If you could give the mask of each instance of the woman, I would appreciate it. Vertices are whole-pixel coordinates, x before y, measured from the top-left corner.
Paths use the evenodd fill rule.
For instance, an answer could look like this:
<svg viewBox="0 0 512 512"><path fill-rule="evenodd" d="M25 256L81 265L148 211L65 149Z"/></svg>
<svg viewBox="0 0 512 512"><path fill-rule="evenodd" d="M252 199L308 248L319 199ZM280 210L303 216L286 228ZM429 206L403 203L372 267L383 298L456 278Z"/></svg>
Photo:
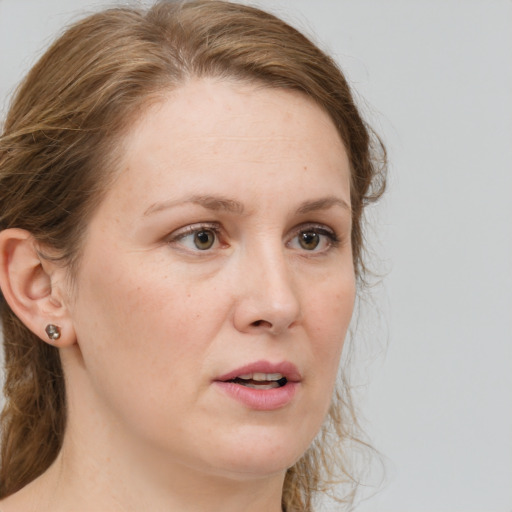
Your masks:
<svg viewBox="0 0 512 512"><path fill-rule="evenodd" d="M381 194L384 184L368 130L355 107L348 86L334 63L303 36L277 18L253 8L219 1L194 1L181 4L162 2L145 11L127 8L107 10L75 24L54 44L30 72L13 101L0 142L0 278L6 369L0 500L1 511L178 510L310 511L316 493L330 482L353 484L344 445L355 438L356 427L347 390L333 393L343 342L352 313L357 283L364 278L362 208Z"/></svg>

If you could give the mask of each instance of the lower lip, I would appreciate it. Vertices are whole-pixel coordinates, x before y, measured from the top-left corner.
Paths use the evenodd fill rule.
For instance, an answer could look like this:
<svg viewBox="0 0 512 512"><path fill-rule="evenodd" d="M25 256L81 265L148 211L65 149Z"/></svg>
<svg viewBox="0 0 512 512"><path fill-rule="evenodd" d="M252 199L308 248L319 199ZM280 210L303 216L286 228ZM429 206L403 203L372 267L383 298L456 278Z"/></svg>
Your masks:
<svg viewBox="0 0 512 512"><path fill-rule="evenodd" d="M269 411L278 409L283 407L291 402L298 388L299 382L288 382L283 387L261 390L247 387L233 382L215 381L215 384L226 394L250 408L254 410L263 411Z"/></svg>

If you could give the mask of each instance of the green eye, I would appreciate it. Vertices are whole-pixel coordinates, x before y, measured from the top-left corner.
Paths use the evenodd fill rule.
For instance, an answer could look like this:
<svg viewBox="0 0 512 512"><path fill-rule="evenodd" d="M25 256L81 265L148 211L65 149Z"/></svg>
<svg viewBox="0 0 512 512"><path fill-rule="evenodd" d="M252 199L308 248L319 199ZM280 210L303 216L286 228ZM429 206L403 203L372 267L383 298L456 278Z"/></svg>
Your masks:
<svg viewBox="0 0 512 512"><path fill-rule="evenodd" d="M298 235L300 247L308 251L313 250L317 248L320 242L320 234L310 231L302 232Z"/></svg>
<svg viewBox="0 0 512 512"><path fill-rule="evenodd" d="M202 250L208 250L214 245L216 236L212 230L201 230L194 233L194 244L197 249Z"/></svg>

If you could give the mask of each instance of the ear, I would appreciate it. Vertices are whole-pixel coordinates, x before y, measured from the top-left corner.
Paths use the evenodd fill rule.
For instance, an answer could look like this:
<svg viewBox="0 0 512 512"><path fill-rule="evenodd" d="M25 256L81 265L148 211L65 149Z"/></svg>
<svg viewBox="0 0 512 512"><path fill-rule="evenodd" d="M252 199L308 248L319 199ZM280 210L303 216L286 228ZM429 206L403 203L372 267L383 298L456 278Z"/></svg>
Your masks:
<svg viewBox="0 0 512 512"><path fill-rule="evenodd" d="M76 338L69 312L65 304L65 269L43 259L38 250L38 244L28 231L13 228L0 231L0 287L7 302L12 310L24 324L28 328L45 342L59 347L72 345L76 342ZM53 341L44 330L50 323L60 328L60 337Z"/></svg>

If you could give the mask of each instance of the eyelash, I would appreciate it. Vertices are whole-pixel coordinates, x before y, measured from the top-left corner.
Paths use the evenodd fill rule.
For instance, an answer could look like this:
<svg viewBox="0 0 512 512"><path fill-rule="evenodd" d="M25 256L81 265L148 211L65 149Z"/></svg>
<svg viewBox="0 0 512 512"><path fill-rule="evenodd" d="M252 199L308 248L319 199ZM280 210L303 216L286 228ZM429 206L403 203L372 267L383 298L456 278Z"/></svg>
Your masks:
<svg viewBox="0 0 512 512"><path fill-rule="evenodd" d="M218 224L202 223L188 226L179 231L177 234L172 236L168 243L173 244L178 243L185 238L189 236L197 234L203 231L206 232L213 232L215 236L215 241L218 242L222 231L220 226ZM208 252L208 249L202 251L198 248L194 249L199 252Z"/></svg>
<svg viewBox="0 0 512 512"><path fill-rule="evenodd" d="M310 233L318 235L327 238L327 246L324 250L314 251L316 250L308 251L307 249L303 249L305 252L318 253L322 254L329 250L329 249L339 247L340 243L340 239L336 233L332 230L323 225L315 224L308 224L300 226L296 229L292 238L287 244L288 245L294 240L302 234L306 234Z"/></svg>
<svg viewBox="0 0 512 512"><path fill-rule="evenodd" d="M316 247L312 250L296 248L310 254L320 253L324 253L331 248L339 247L340 243L340 239L334 231L324 225L314 224L299 225L300 226L294 230L294 234L286 244L288 246L301 235L310 233L327 238L327 246L324 250L315 251ZM220 243L220 237L222 233L221 225L209 223L201 223L188 226L179 231L177 234L172 235L168 242L170 244L176 244L188 237L202 232L211 232L216 236L213 244ZM197 247L195 248L185 248L190 251L208 253L212 248L207 248L202 250Z"/></svg>

